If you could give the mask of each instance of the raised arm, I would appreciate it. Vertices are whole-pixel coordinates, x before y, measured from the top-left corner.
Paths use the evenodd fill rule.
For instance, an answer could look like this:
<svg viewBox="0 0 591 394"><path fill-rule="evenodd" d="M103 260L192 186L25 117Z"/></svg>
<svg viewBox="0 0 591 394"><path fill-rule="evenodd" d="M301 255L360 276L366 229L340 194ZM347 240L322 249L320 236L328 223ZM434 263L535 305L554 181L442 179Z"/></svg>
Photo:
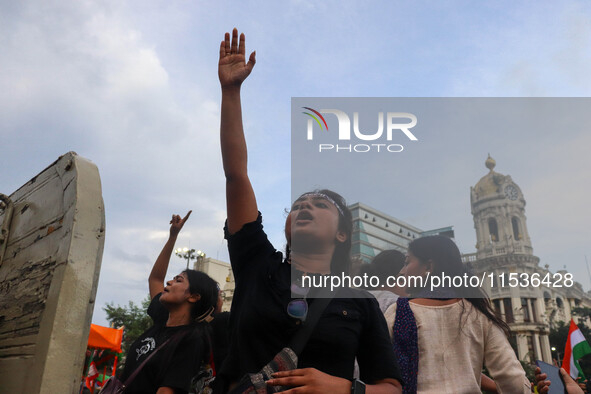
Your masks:
<svg viewBox="0 0 591 394"><path fill-rule="evenodd" d="M190 210L185 217L181 219L180 215L173 215L170 223L171 225L169 233L169 237L158 257L155 262L148 279L149 284L150 298L152 299L164 290L164 284L169 263L177 237L184 224L192 212Z"/></svg>
<svg viewBox="0 0 591 394"><path fill-rule="evenodd" d="M218 73L222 90L221 115L221 128L220 133L222 158L226 181L227 221L230 234L237 232L246 223L256 220L258 213L255 195L247 173L247 148L243 129L241 109L240 90L242 82L248 77L255 64L255 52L251 53L247 64L245 60L245 37L242 33L239 40L236 27L232 33L231 42L229 33L225 33L225 39L221 42Z"/></svg>

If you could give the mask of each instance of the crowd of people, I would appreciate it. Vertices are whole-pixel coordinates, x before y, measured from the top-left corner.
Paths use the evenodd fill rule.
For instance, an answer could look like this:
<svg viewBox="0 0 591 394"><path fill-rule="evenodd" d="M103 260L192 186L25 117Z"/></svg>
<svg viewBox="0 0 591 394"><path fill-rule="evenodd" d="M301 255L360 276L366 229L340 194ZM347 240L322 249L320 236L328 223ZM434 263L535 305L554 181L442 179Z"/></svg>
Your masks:
<svg viewBox="0 0 591 394"><path fill-rule="evenodd" d="M147 312L155 323L135 341L129 351L121 380L127 382L125 393L260 393L264 392L357 394L404 393L530 393L534 389L508 341L509 327L495 312L485 294L461 294L450 288L428 291L422 288L403 288L361 289L342 287L331 290L306 286L303 278L352 273L351 251L352 217L344 198L333 190L321 189L304 193L293 202L285 224L286 247L283 253L269 243L247 169L247 148L241 113L241 86L256 65L255 51L246 57L245 37L234 29L220 44L218 73L222 91L220 140L226 187L227 219L224 231L235 281L234 297L229 315L221 313L220 290L218 284L204 273L187 269L165 282L169 262L177 236L190 215L172 217L169 237L154 265L148 279L151 302ZM385 251L356 273L380 277L399 275L427 276L443 272L462 275L465 271L458 248L451 239L441 236L428 236L411 241L406 255L398 251ZM538 392L547 393L552 384L538 369L535 387ZM565 387L569 393L583 392L577 384L565 374ZM491 377L481 373L485 365Z"/></svg>

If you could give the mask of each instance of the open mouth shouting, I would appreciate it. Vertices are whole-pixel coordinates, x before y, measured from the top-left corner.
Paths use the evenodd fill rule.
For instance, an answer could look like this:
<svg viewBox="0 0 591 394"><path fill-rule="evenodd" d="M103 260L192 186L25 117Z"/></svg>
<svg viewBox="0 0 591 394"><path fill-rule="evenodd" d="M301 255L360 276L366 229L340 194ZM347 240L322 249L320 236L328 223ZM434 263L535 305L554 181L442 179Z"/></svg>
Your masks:
<svg viewBox="0 0 591 394"><path fill-rule="evenodd" d="M300 211L296 217L296 224L301 223L306 223L311 221L314 219L312 215L309 211L305 210L301 211Z"/></svg>

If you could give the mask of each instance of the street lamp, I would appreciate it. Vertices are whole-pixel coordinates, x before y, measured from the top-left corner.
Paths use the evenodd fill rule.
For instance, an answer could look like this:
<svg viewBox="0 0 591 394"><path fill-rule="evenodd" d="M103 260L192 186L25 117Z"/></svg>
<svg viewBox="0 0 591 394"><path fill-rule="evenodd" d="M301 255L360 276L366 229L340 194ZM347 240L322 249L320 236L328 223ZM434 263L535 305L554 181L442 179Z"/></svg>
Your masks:
<svg viewBox="0 0 591 394"><path fill-rule="evenodd" d="M556 352L557 358L557 363L560 368L561 364L560 354L557 350L556 347L551 347L552 352Z"/></svg>
<svg viewBox="0 0 591 394"><path fill-rule="evenodd" d="M193 260L197 258L195 255L195 249L190 249L186 247L182 248L178 248L175 250L175 254L179 257L185 259L187 259L187 269L189 269L189 265L191 260Z"/></svg>

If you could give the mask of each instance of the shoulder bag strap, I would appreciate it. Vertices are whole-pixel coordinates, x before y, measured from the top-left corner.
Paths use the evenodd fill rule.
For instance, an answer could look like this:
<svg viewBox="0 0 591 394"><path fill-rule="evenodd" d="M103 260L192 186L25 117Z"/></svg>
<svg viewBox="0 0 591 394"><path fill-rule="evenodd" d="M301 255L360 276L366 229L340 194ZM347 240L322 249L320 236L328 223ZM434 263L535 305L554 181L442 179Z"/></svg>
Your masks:
<svg viewBox="0 0 591 394"><path fill-rule="evenodd" d="M208 360L213 371L213 375L216 377L217 373L214 361L214 356L213 343L209 329L211 326L207 327L205 327L203 331L204 331L205 340L209 348L209 354L205 357L208 357Z"/></svg>
<svg viewBox="0 0 591 394"><path fill-rule="evenodd" d="M301 329L297 331L290 341L290 348L299 356L309 339L323 312L334 297L335 293L323 288L317 293L323 298L316 298L309 308L307 318Z"/></svg>
<svg viewBox="0 0 591 394"><path fill-rule="evenodd" d="M164 342L153 351L134 371L126 380L124 383L125 387L129 386L141 370L154 355L167 344L173 339L181 337L185 335L189 330L181 330L173 335Z"/></svg>

